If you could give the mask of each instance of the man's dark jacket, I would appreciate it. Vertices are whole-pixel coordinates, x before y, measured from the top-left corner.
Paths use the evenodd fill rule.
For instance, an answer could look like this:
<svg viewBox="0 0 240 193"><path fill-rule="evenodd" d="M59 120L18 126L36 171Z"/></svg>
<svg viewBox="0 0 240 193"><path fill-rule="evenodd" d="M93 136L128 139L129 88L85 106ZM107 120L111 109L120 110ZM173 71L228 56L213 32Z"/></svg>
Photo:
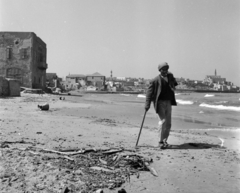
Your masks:
<svg viewBox="0 0 240 193"><path fill-rule="evenodd" d="M162 88L161 85L161 74L150 81L150 84L147 90L146 97L145 108L148 109L150 108L151 102L153 102L156 113L158 112L158 105L159 97L161 93ZM173 92L173 100L172 98L171 103L174 107L175 106L177 105L174 92L175 86L177 86L178 85L172 73L170 72L168 72L167 77L168 77L168 81L169 85Z"/></svg>

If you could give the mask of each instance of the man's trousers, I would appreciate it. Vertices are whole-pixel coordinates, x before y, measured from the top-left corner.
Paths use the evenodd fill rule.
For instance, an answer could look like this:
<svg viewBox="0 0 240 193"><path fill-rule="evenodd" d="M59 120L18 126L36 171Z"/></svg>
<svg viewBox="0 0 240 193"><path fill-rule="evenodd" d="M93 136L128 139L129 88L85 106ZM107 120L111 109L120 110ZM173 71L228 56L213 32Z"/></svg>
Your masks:
<svg viewBox="0 0 240 193"><path fill-rule="evenodd" d="M171 101L169 100L159 100L158 103L158 111L157 113L159 117L159 130L158 128L159 136L159 142L166 142L169 136L171 127L171 116L172 110Z"/></svg>

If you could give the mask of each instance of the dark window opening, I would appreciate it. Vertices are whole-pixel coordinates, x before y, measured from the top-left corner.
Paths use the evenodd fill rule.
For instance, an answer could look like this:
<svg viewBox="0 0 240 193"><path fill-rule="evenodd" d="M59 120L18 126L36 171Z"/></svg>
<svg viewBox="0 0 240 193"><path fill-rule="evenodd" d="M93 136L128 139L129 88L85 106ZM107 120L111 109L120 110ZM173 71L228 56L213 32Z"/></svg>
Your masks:
<svg viewBox="0 0 240 193"><path fill-rule="evenodd" d="M39 61L40 62L44 62L44 55L42 47L38 47L38 55L39 59L38 57Z"/></svg>
<svg viewBox="0 0 240 193"><path fill-rule="evenodd" d="M20 50L22 60L23 59L27 58L27 49L25 48Z"/></svg>
<svg viewBox="0 0 240 193"><path fill-rule="evenodd" d="M4 69L0 69L0 75L4 75L5 74L5 70Z"/></svg>
<svg viewBox="0 0 240 193"><path fill-rule="evenodd" d="M39 62L44 62L44 58L42 53L40 53L39 56Z"/></svg>
<svg viewBox="0 0 240 193"><path fill-rule="evenodd" d="M12 48L7 48L7 59L11 59L12 53Z"/></svg>

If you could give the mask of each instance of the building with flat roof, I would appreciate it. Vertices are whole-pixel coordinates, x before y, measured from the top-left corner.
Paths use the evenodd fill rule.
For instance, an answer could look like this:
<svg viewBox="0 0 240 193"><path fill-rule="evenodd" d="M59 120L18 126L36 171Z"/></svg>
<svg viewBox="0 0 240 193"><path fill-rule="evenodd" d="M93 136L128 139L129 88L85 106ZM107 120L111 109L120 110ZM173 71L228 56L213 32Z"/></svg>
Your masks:
<svg viewBox="0 0 240 193"><path fill-rule="evenodd" d="M35 33L31 32L0 32L0 77L8 78L18 80L21 86L31 88L38 88L45 89L46 85L46 70L48 67L46 60L47 60L47 48L46 43L39 38Z"/></svg>
<svg viewBox="0 0 240 193"><path fill-rule="evenodd" d="M88 85L90 85L94 86L98 88L102 88L100 87L105 86L105 78L106 80L105 76L97 72L95 72L95 73L87 75L86 76L86 81Z"/></svg>

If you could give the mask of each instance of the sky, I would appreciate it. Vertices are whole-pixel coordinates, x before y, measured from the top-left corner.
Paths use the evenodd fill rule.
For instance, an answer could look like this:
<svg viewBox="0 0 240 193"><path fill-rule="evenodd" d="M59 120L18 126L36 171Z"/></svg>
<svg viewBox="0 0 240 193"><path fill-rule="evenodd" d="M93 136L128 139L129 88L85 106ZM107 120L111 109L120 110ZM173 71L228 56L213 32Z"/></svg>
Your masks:
<svg viewBox="0 0 240 193"><path fill-rule="evenodd" d="M6 31L33 32L47 44L47 59L48 67L47 72L55 72L60 77L64 77L70 74L91 74L97 72L108 77L112 74L115 77L130 77L150 79L158 75L158 63L168 62L170 71L178 78L182 77L194 80L203 80L206 75L213 75L216 68L217 74L240 87L240 0L234 0L0 0L0 31Z"/></svg>

